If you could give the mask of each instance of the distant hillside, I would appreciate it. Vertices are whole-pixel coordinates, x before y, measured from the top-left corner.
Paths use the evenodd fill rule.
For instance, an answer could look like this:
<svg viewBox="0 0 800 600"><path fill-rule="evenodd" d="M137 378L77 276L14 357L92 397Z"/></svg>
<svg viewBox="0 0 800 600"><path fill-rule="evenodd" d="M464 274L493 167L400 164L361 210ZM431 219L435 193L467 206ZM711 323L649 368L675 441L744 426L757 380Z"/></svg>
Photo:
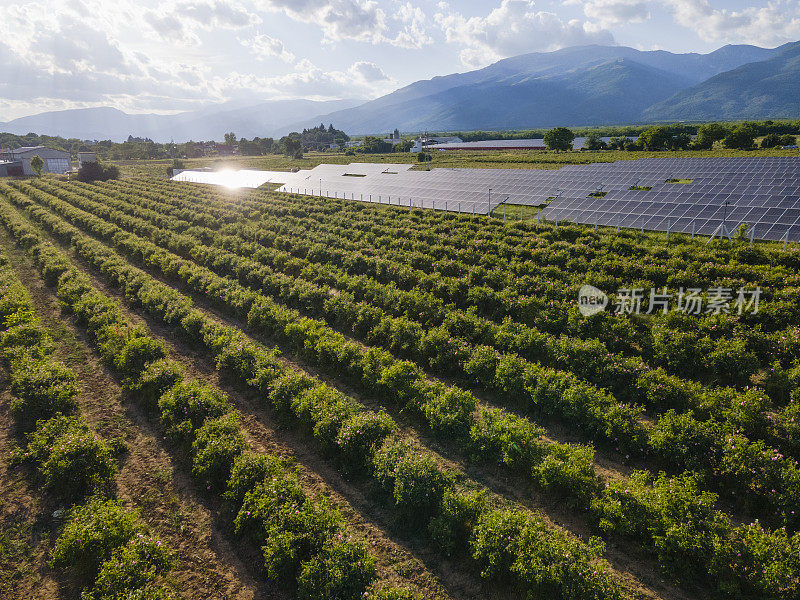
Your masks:
<svg viewBox="0 0 800 600"><path fill-rule="evenodd" d="M325 115L322 119L355 134L384 132L398 127L403 131L498 128L527 128L571 124L610 124L640 122L645 109L685 88L746 63L773 57L781 49L766 49L753 46L726 46L708 54L677 54L664 51L642 51L620 46L593 46L568 47L554 52L527 54L502 60L482 69L420 81L357 107ZM292 124L290 128L297 129L314 124L310 119Z"/></svg>
<svg viewBox="0 0 800 600"><path fill-rule="evenodd" d="M717 75L699 84L678 92L666 100L655 104L642 113L645 119L650 120L672 121L677 120L729 120L767 118L800 118L800 42L783 47L780 53L767 60L751 63Z"/></svg>
<svg viewBox="0 0 800 600"><path fill-rule="evenodd" d="M130 135L137 137L147 137L159 142L198 140L221 140L226 132L233 131L241 137L264 137L273 136L289 123L310 115L317 115L333 110L351 107L359 102L352 100L327 101L295 100L283 100L254 103L231 103L211 106L200 110L170 115L140 114L129 114L113 108L105 107L56 111L24 117L2 124L2 131L22 135L32 132L69 138L123 141Z"/></svg>

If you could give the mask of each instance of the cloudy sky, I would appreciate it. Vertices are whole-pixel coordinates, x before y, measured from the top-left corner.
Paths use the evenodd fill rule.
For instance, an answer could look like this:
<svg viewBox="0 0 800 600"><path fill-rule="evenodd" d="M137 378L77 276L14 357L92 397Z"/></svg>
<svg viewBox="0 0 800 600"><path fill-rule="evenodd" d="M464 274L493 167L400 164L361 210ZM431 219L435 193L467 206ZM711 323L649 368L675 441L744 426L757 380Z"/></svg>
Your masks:
<svg viewBox="0 0 800 600"><path fill-rule="evenodd" d="M504 57L586 43L620 44L644 49L707 52L727 43L747 43L770 47L800 39L800 0L749 1L739 0L536 0L179 0L167 3L150 0L0 0L0 122L48 110L108 105L130 112L172 112L188 110L213 102L305 97L314 99L371 98L422 78L482 67Z"/></svg>

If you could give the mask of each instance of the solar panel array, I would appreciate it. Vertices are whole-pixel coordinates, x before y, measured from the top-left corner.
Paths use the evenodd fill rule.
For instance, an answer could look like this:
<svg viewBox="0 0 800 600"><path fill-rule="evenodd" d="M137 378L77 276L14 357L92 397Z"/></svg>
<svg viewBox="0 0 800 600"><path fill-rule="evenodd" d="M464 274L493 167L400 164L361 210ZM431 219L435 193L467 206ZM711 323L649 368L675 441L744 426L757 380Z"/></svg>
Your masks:
<svg viewBox="0 0 800 600"><path fill-rule="evenodd" d="M172 177L173 181L213 184L233 188L257 188L266 183L282 183L286 173L275 171L243 170L236 170L206 171L184 170Z"/></svg>
<svg viewBox="0 0 800 600"><path fill-rule="evenodd" d="M709 235L721 232L721 225L731 232L741 224L747 224L757 239L800 241L800 157L739 158L654 158L604 164L588 165L581 177L603 182L598 195L588 197L583 186L568 187L540 213L541 218L554 221L564 220L581 223ZM629 189L634 186L653 188L649 190ZM669 180L686 181L673 183Z"/></svg>
<svg viewBox="0 0 800 600"><path fill-rule="evenodd" d="M412 171L409 164L356 163L348 165L321 165L313 169L286 174L282 191L336 198L482 214L502 203L545 207L537 217L551 221L568 221L593 225L626 227L707 235L719 233L721 224L730 232L743 223L751 227L755 237L760 239L800 241L800 157L714 158L656 158L566 166L557 170L501 169L433 169L429 171Z"/></svg>
<svg viewBox="0 0 800 600"><path fill-rule="evenodd" d="M490 205L494 207L503 202L538 205L546 201L549 195L540 188L547 183L546 172L529 170L459 169L433 169L429 171L411 171L412 164L353 163L349 165L321 165L312 169L286 175L286 181L279 191L403 206L409 206L487 215Z"/></svg>

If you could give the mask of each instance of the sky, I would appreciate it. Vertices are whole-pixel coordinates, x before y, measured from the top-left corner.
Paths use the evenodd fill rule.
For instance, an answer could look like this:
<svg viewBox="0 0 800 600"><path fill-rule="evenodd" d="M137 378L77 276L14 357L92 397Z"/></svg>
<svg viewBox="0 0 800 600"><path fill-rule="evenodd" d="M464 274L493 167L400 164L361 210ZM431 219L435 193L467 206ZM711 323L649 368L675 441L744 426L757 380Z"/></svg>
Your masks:
<svg viewBox="0 0 800 600"><path fill-rule="evenodd" d="M593 43L627 45L643 50L660 49L676 52L708 52L728 43L771 47L800 39L800 0L749 1L739 0L541 0L176 0L168 3L145 0L0 0L0 122L51 110L109 106L132 113L170 113L197 109L212 103L297 98L322 99L373 98L420 79L477 69L509 56Z"/></svg>

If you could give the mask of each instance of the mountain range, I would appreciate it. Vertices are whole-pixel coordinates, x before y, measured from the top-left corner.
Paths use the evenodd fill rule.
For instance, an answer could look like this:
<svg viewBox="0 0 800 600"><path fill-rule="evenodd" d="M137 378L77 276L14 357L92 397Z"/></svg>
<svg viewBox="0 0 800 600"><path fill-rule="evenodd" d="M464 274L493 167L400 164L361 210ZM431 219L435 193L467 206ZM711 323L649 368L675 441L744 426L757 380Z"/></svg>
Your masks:
<svg viewBox="0 0 800 600"><path fill-rule="evenodd" d="M216 104L200 110L172 115L132 115L107 107L43 113L0 124L0 131L22 134L32 132L86 139L124 140L129 134L158 140L221 139L228 130L248 138L280 135L324 122L353 134L384 133L398 128L402 131L486 130L540 128L562 125L598 125L800 117L800 41L770 49L747 45L728 45L708 54L637 50L622 46L578 46L545 53L532 53L505 59L481 69L422 80L365 103L349 100L322 102L299 100Z"/></svg>

